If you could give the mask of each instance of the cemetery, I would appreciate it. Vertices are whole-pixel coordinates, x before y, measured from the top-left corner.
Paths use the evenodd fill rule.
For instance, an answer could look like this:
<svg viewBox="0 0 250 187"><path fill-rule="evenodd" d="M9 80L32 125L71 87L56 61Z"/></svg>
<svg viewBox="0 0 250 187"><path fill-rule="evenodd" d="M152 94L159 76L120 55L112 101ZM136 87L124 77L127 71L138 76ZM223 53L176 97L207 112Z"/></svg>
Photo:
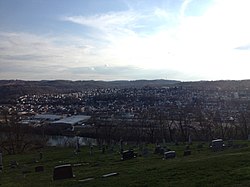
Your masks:
<svg viewBox="0 0 250 187"><path fill-rule="evenodd" d="M192 142L192 144L182 143L148 144L123 143L123 145L119 144L101 146L95 145L89 145L77 147L78 151L76 152L76 147L46 147L40 150L35 150L20 154L14 155L8 155L4 153L0 153L0 186L205 186L249 186L250 174L250 146L250 142L246 141L233 141L233 146L226 141L218 140L212 142ZM211 146L217 146L216 149L221 146L224 150L216 151L212 151Z"/></svg>

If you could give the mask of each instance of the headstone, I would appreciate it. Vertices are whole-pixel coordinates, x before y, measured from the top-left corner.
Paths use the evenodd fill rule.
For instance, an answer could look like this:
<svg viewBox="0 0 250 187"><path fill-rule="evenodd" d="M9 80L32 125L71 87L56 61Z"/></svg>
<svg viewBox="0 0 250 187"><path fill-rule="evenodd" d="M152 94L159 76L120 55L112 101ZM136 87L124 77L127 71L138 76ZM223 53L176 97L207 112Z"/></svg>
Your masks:
<svg viewBox="0 0 250 187"><path fill-rule="evenodd" d="M75 153L79 153L80 151L80 146L79 139L80 138L76 137L76 144Z"/></svg>
<svg viewBox="0 0 250 187"><path fill-rule="evenodd" d="M145 147L142 152L142 156L144 157L148 156L149 152L148 148L146 147Z"/></svg>
<svg viewBox="0 0 250 187"><path fill-rule="evenodd" d="M176 155L175 151L168 151L164 153L164 158L166 159L175 158L176 156Z"/></svg>
<svg viewBox="0 0 250 187"><path fill-rule="evenodd" d="M113 153L114 152L114 148L115 146L116 145L112 144L109 149L109 153Z"/></svg>
<svg viewBox="0 0 250 187"><path fill-rule="evenodd" d="M166 147L166 141L164 137L163 140L163 147Z"/></svg>
<svg viewBox="0 0 250 187"><path fill-rule="evenodd" d="M167 150L159 145L157 145L155 149L154 154L159 154L163 155L166 151Z"/></svg>
<svg viewBox="0 0 250 187"><path fill-rule="evenodd" d="M53 173L53 180L58 180L63 179L72 178L74 177L72 169L72 166L70 164L66 164L64 165L60 165L55 167Z"/></svg>
<svg viewBox="0 0 250 187"><path fill-rule="evenodd" d="M132 150L127 150L122 152L122 156L121 160L128 160L136 157L134 151Z"/></svg>
<svg viewBox="0 0 250 187"><path fill-rule="evenodd" d="M138 146L139 151L141 151L142 153L143 148L143 144L139 143Z"/></svg>
<svg viewBox="0 0 250 187"><path fill-rule="evenodd" d="M39 166L35 167L35 172L43 172L44 170L44 166Z"/></svg>
<svg viewBox="0 0 250 187"><path fill-rule="evenodd" d="M13 160L10 162L10 167L13 168L17 168L19 164L18 165L17 161Z"/></svg>
<svg viewBox="0 0 250 187"><path fill-rule="evenodd" d="M43 157L43 153L41 152L40 151L39 155L40 161Z"/></svg>
<svg viewBox="0 0 250 187"><path fill-rule="evenodd" d="M33 158L33 163L37 163L40 162L36 159L38 158Z"/></svg>
<svg viewBox="0 0 250 187"><path fill-rule="evenodd" d="M184 152L183 156L187 156L191 155L191 150L184 150Z"/></svg>
<svg viewBox="0 0 250 187"><path fill-rule="evenodd" d="M160 152L161 147L162 146L158 145L155 147L154 154L159 154Z"/></svg>
<svg viewBox="0 0 250 187"><path fill-rule="evenodd" d="M191 135L189 135L188 144L191 145L192 143Z"/></svg>
<svg viewBox="0 0 250 187"><path fill-rule="evenodd" d="M233 140L228 140L228 145L226 146L231 147L233 147L234 143L233 145Z"/></svg>
<svg viewBox="0 0 250 187"><path fill-rule="evenodd" d="M2 153L0 151L0 172L4 171L3 170L3 164L2 157Z"/></svg>
<svg viewBox="0 0 250 187"><path fill-rule="evenodd" d="M217 140L212 140L211 144L210 148L211 147L213 151L219 151L224 150L222 149L226 146L225 145L222 139L215 139Z"/></svg>
<svg viewBox="0 0 250 187"><path fill-rule="evenodd" d="M90 148L90 156L94 155L93 154L93 145L91 145Z"/></svg>
<svg viewBox="0 0 250 187"><path fill-rule="evenodd" d="M120 143L120 153L123 153L124 148L123 145L123 140L121 138Z"/></svg>
<svg viewBox="0 0 250 187"><path fill-rule="evenodd" d="M105 152L105 146L103 146L102 149L102 154L106 153Z"/></svg>

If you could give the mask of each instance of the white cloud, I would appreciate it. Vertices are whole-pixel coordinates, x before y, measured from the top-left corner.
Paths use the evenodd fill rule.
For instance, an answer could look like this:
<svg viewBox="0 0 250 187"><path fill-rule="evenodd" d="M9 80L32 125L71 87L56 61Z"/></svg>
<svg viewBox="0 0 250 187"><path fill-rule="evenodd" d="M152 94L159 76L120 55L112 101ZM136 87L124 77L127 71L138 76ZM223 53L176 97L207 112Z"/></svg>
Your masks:
<svg viewBox="0 0 250 187"><path fill-rule="evenodd" d="M185 16L185 12L188 6L192 1L193 0L183 0L183 2L180 9L180 16L181 18Z"/></svg>
<svg viewBox="0 0 250 187"><path fill-rule="evenodd" d="M244 71L250 67L246 61L250 55L248 51L241 53L234 49L249 42L250 38L248 34L250 31L250 27L248 23L248 18L250 14L246 7L249 7L250 3L247 1L237 1L231 0L225 1L221 0L216 2L205 14L199 17L186 17L182 19L182 21L177 30L178 46L177 52L180 57L178 61L189 61L185 67L188 72L197 72L210 79L235 79L250 78Z"/></svg>
<svg viewBox="0 0 250 187"><path fill-rule="evenodd" d="M13 77L19 73L23 68L23 71L27 71L27 76L29 77L33 75L34 78L41 78L36 77L36 73L39 73L45 79L47 74L55 75L55 77L61 73L61 72L70 67L87 66L91 66L95 65L99 63L96 55L95 48L93 47L87 42L80 38L77 40L70 37L68 38L64 36L59 37L49 36L40 36L32 34L24 33L0 33L0 46L1 50L0 54L1 62L1 69L6 70L5 74L12 74ZM64 42L67 44L62 44ZM41 74L45 74L43 76Z"/></svg>
<svg viewBox="0 0 250 187"><path fill-rule="evenodd" d="M62 20L71 22L85 26L91 27L95 29L97 29L101 31L108 31L112 30L113 31L117 31L122 30L124 33L127 29L128 31L130 30L134 27L136 27L135 23L140 19L141 19L142 15L135 13L137 12L131 11L126 11L122 12L111 12L104 14L98 14L90 16L67 16L62 18Z"/></svg>
<svg viewBox="0 0 250 187"><path fill-rule="evenodd" d="M106 53L105 49L96 48L80 38L76 38L61 36L54 37L52 36L38 36L33 34L23 33L0 33L0 40L1 38L0 46L1 50L0 54L1 64L1 70L0 68L1 76L5 79L22 79L29 80L52 79L72 79L76 80L83 79L102 79L107 80L122 79L159 78L165 78L165 73L156 73L146 69L138 68L132 65L117 63L117 59Z"/></svg>
<svg viewBox="0 0 250 187"><path fill-rule="evenodd" d="M0 57L2 61L1 68L11 69L10 66L17 66L21 64L36 69L38 72L40 67L49 67L47 74L54 75L59 78L64 77L83 79L90 76L93 80L95 76L101 79L120 79L118 74L108 75L96 70L100 67L110 68L117 71L122 70L118 67L130 67L126 73L134 72L136 68L149 76L149 69L152 73L163 72L170 79L174 78L183 80L206 79L244 79L249 78L248 71L249 67L247 59L250 59L250 50L238 50L245 48L250 42L250 27L247 20L250 16L248 9L250 2L245 0L218 0L201 15L197 16L187 16L185 12L190 4L195 2L195 0L184 0L181 5L177 16L163 8L155 7L150 10L141 12L130 9L131 10L120 12L109 12L105 14L99 14L87 16L73 16L63 17L62 20L82 25L91 29L91 33L87 33L92 37L87 40L86 36L79 37L59 36L56 37L48 35L40 36L24 33L0 33ZM74 75L69 68L84 70L85 75L80 74ZM89 75L86 70L90 70ZM173 72L179 72L174 75Z"/></svg>
<svg viewBox="0 0 250 187"><path fill-rule="evenodd" d="M155 8L154 13L157 17L162 18L169 19L171 16L172 15L165 10L161 8L157 8L159 7Z"/></svg>

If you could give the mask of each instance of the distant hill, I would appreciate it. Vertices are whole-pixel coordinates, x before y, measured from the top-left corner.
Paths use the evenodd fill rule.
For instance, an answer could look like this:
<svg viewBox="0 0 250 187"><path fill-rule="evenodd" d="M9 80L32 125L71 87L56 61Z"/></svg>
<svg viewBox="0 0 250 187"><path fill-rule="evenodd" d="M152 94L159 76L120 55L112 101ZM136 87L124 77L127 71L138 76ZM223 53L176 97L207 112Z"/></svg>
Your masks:
<svg viewBox="0 0 250 187"><path fill-rule="evenodd" d="M178 85L185 87L189 87L206 90L231 90L235 91L242 90L250 90L250 80L219 80L217 81L205 81L187 82L182 82Z"/></svg>
<svg viewBox="0 0 250 187"><path fill-rule="evenodd" d="M82 91L91 89L106 88L127 88L131 87L135 88L150 87L169 87L176 86L185 88L189 88L207 90L232 90L236 91L241 90L250 90L250 80L238 80L240 81L232 80L206 81L187 82L183 82L172 80L166 80L161 79L157 80L140 80L128 81L124 80L116 81L95 81L91 80L87 81L80 81L58 80L50 80L34 81L12 80L0 80L0 103L10 103L10 100L12 100L19 96L29 94L37 94L60 93L65 93Z"/></svg>
<svg viewBox="0 0 250 187"><path fill-rule="evenodd" d="M29 94L36 94L59 93L66 93L73 92L82 91L90 89L107 88L127 88L132 87L139 88L147 86L158 87L167 86L180 83L179 81L169 80L146 80L124 81L91 81L93 80L87 81L79 81L57 80L50 80L34 81L12 80L0 80L0 103L9 103L9 99L10 100L19 96Z"/></svg>

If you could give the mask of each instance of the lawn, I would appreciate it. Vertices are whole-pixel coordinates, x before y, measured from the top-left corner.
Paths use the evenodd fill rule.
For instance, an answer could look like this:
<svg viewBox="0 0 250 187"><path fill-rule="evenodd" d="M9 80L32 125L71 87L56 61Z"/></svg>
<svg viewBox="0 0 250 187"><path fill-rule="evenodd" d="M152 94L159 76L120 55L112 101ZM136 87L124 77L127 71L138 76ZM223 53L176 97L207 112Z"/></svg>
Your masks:
<svg viewBox="0 0 250 187"><path fill-rule="evenodd" d="M0 176L0 186L11 186L15 187L20 186L28 187L39 186L96 186L100 187L123 186L195 186L199 187L204 186L250 186L250 147L238 148L227 148L226 150L218 152L213 152L208 148L208 144L204 144L202 150L197 151L197 142L190 146L192 153L190 156L183 157L184 145L167 144L168 148L175 150L178 158L167 160L162 159L162 155L153 154L154 149L154 145L148 145L149 154L145 156L139 156L133 159L125 161L120 160L121 156L118 152L118 145L113 152L106 151L104 154L95 146L91 156L88 147L81 147L81 153L75 154L73 148L66 148L50 147L42 149L43 159L39 159L39 151L35 151L23 154L13 155L3 155L4 169ZM73 172L76 178L52 181L53 168L58 165L67 164L65 163L76 164L82 163L80 166L73 166ZM106 178L100 176L117 171L119 175ZM35 172L35 167L40 165L44 166L44 172ZM15 168L11 168L9 164L13 160L17 161L19 165ZM82 182L80 180L88 178L94 178L94 180ZM135 152L141 153L137 146L133 146ZM244 142L245 143L250 145L250 142Z"/></svg>

